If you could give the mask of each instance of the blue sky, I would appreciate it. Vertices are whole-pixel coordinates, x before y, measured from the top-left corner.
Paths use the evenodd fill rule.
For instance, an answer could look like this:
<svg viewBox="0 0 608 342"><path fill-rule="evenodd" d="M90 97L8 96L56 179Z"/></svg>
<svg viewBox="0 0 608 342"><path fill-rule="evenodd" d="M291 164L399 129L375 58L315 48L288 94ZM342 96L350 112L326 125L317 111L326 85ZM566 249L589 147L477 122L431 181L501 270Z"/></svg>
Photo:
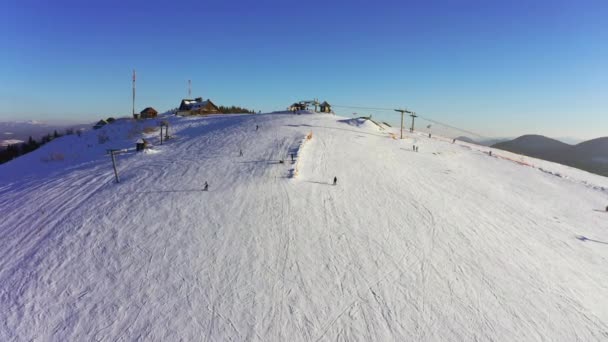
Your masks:
<svg viewBox="0 0 608 342"><path fill-rule="evenodd" d="M210 98L218 104L243 106L262 111L280 110L297 100L317 98L337 105L372 107L407 107L425 116L489 136L513 136L527 133L588 138L608 135L608 1L422 1L418 2L348 1L161 1L7 1L0 3L0 120L93 120L100 117L131 114L131 69L138 70L136 110L150 105L161 111L175 107L187 93L187 79L193 82L193 95ZM340 114L371 114L396 122L396 113L335 108Z"/></svg>

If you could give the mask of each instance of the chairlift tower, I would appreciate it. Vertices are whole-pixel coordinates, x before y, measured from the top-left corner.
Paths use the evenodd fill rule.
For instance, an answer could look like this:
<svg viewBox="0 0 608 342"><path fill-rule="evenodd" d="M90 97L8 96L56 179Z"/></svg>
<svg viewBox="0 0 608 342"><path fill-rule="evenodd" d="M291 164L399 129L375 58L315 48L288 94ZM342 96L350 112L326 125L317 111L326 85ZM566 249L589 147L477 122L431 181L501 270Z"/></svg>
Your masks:
<svg viewBox="0 0 608 342"><path fill-rule="evenodd" d="M413 112L407 110L401 109L395 109L396 112L400 112L401 114L401 127L400 125L401 132L400 139L403 139L403 127L404 113L414 114L413 113Z"/></svg>
<svg viewBox="0 0 608 342"><path fill-rule="evenodd" d="M410 130L410 132L413 132L414 130L414 122L416 117L418 117L415 112L410 112L410 116L412 117L412 124Z"/></svg>

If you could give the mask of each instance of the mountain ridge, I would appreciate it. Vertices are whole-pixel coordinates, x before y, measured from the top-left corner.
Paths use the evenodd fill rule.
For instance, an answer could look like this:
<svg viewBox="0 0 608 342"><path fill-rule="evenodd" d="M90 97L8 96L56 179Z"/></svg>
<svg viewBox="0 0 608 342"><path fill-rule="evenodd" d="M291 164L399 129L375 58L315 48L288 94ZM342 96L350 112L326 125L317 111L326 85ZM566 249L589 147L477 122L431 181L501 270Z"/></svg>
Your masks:
<svg viewBox="0 0 608 342"><path fill-rule="evenodd" d="M509 141L495 144L492 147L528 156L558 163L582 169L587 171L605 176L608 176L608 137L602 137L582 142L572 145L542 135L528 134Z"/></svg>

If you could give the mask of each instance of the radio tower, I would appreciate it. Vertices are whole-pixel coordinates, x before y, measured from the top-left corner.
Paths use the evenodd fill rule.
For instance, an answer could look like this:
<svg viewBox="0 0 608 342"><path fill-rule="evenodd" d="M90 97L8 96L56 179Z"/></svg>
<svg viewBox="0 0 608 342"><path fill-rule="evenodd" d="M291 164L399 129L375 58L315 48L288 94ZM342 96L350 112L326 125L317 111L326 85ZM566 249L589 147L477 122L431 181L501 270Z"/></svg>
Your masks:
<svg viewBox="0 0 608 342"><path fill-rule="evenodd" d="M135 69L133 69L133 73L132 82L133 82L132 89L132 114L135 119L135 104L136 86L136 73Z"/></svg>

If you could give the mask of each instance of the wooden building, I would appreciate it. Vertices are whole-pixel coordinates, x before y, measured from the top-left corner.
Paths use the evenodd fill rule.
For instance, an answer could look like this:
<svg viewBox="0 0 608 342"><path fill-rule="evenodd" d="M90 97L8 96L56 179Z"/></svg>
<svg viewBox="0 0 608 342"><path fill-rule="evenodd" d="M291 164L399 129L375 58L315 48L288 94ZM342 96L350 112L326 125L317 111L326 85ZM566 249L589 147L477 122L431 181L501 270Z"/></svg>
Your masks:
<svg viewBox="0 0 608 342"><path fill-rule="evenodd" d="M183 99L180 104L177 114L178 115L186 116L191 115L202 115L217 114L221 113L218 107L209 99L205 101L200 97L193 99Z"/></svg>
<svg viewBox="0 0 608 342"><path fill-rule="evenodd" d="M140 118L142 119L153 118L157 117L158 113L155 109L151 107L148 107L146 108L140 112Z"/></svg>
<svg viewBox="0 0 608 342"><path fill-rule="evenodd" d="M307 109L306 104L299 102L301 103L295 103L291 105L288 109L290 111L298 111L305 110Z"/></svg>
<svg viewBox="0 0 608 342"><path fill-rule="evenodd" d="M320 104L320 112L325 113L332 113L330 104L325 101L324 102Z"/></svg>

